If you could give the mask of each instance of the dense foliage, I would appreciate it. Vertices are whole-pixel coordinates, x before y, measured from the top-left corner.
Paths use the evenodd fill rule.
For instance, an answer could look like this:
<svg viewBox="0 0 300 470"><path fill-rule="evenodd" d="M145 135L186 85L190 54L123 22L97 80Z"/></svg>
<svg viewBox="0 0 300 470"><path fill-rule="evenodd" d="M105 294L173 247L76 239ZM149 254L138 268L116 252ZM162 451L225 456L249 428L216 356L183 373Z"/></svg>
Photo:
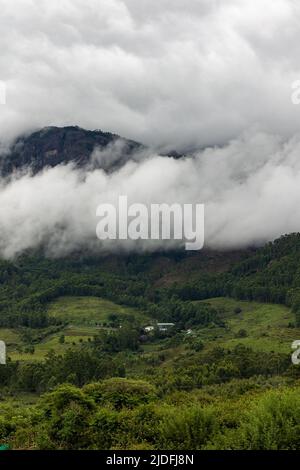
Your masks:
<svg viewBox="0 0 300 470"><path fill-rule="evenodd" d="M32 355L33 360L8 360L7 366L0 366L0 439L16 448L65 449L132 449L136 448L163 449L292 449L300 447L299 424L300 403L299 368L291 364L290 355L278 350L259 350L241 341L249 338L245 327L237 330L234 343L229 347L219 347L200 333L205 329L212 332L211 339L228 330L225 315L208 300L213 297L227 297L250 301L277 303L291 307L296 317L290 328L300 325L300 234L292 234L258 249L247 251L224 269L214 270L203 261L196 270L192 255L176 253L105 258L98 257L65 259L48 259L39 254L29 254L11 262L0 260L0 328L12 328L20 335L25 352ZM59 343L64 345L66 321L51 315L49 307L52 301L63 296L96 297L110 300L119 305L132 308L153 322L173 322L175 326L164 332L156 328L147 336L140 318L132 314L110 314L108 322L95 330L93 337L67 347L64 353L50 351L43 360L35 359L35 347L51 335L59 335ZM240 307L232 312L238 319L243 313ZM29 396L32 401L26 404Z"/></svg>

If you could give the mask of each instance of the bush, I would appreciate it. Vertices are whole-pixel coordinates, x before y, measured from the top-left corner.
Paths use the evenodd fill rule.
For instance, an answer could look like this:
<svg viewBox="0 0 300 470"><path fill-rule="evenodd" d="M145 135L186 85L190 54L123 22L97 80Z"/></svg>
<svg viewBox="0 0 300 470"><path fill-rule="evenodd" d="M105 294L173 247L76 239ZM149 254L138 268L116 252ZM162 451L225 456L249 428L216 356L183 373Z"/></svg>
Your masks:
<svg viewBox="0 0 300 470"><path fill-rule="evenodd" d="M246 413L239 431L241 437L240 448L246 449L265 450L288 450L299 449L300 437L300 397L299 390L287 390L279 392L270 391L264 397L260 399L255 408Z"/></svg>
<svg viewBox="0 0 300 470"><path fill-rule="evenodd" d="M91 425L92 447L99 450L109 450L113 444L114 438L118 431L118 414L116 411L103 408L102 407L95 415L92 420Z"/></svg>
<svg viewBox="0 0 300 470"><path fill-rule="evenodd" d="M141 404L149 403L157 397L157 393L154 386L145 381L121 378L111 378L98 383L86 385L84 388L85 393L93 399L97 403L105 405L109 404L118 411L124 407L129 408L133 408Z"/></svg>
<svg viewBox="0 0 300 470"><path fill-rule="evenodd" d="M89 421L91 413L95 408L94 402L79 389L71 385L67 384L59 387L53 391L44 395L40 403L40 407L43 414L44 428L43 440L44 444L40 443L40 446L47 448L53 447L59 449L76 449L85 448L90 441L89 434Z"/></svg>
<svg viewBox="0 0 300 470"><path fill-rule="evenodd" d="M243 310L239 307L237 307L234 309L234 313L237 314L241 313L242 311Z"/></svg>
<svg viewBox="0 0 300 470"><path fill-rule="evenodd" d="M236 333L235 337L236 335L236 338L244 338L248 336L248 334L246 330L245 329L241 329Z"/></svg>
<svg viewBox="0 0 300 470"><path fill-rule="evenodd" d="M160 448L173 450L201 450L212 440L218 429L216 418L214 413L208 409L203 409L198 406L190 406L192 407L181 410L175 409L169 412L160 425Z"/></svg>

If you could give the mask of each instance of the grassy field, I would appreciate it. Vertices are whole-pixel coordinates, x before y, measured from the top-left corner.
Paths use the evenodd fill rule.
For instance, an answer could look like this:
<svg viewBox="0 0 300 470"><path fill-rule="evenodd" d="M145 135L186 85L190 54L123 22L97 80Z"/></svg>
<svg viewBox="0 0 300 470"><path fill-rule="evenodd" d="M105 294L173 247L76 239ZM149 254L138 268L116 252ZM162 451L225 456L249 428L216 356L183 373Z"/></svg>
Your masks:
<svg viewBox="0 0 300 470"><path fill-rule="evenodd" d="M300 329L291 327L294 322L294 315L287 307L280 305L241 301L227 298L215 298L205 300L217 309L225 324L225 328L213 326L202 328L195 328L194 332L203 342L207 351L217 345L227 348L231 348L238 344L243 344L256 350L282 352L287 353L291 352L291 343L296 339L300 339ZM109 328L109 316L113 313L119 315L120 317L130 315L137 319L144 326L151 320L136 310L124 307L103 299L94 297L62 297L51 303L48 309L50 316L61 319L67 323L62 330L48 336L34 346L34 354L26 352L26 345L22 340L21 332L6 328L0 329L0 338L6 342L9 357L14 360L29 361L39 361L45 357L49 351L53 350L57 353L64 353L69 347L90 340L101 328ZM172 360L186 349L184 344L178 345L166 351L163 340L143 345L144 355L155 353L160 354L163 349L167 359ZM62 335L64 336L64 344L59 340ZM237 309L241 310L237 314Z"/></svg>
<svg viewBox="0 0 300 470"><path fill-rule="evenodd" d="M204 342L208 341L210 346L217 343L221 346L228 348L232 348L237 344L243 344L257 350L281 352L287 353L291 351L291 344L293 340L300 338L300 328L291 328L295 321L294 315L289 308L282 305L261 303L255 302L239 301L228 298L215 298L206 300L220 312L222 318L225 322L227 328L204 328L199 334L203 338ZM240 313L234 312L237 308L241 309Z"/></svg>
<svg viewBox="0 0 300 470"><path fill-rule="evenodd" d="M102 323L107 321L110 314L126 315L134 315L139 321L147 321L146 317L142 315L136 310L127 307L121 306L107 300L95 297L69 297L65 296L58 299L49 305L48 312L50 316L71 322L72 325L89 326L95 327L97 323Z"/></svg>
<svg viewBox="0 0 300 470"><path fill-rule="evenodd" d="M34 345L35 349L33 354L25 352L26 345L22 342L21 333L18 331L10 329L0 329L0 339L4 340L7 345L8 355L12 360L31 361L39 361L45 357L49 351L53 350L57 353L64 353L70 346L74 346L80 342L87 341L95 335L99 329L108 323L110 314L118 314L122 319L122 316L131 315L142 323L140 324L145 324L149 322L149 318L134 309L121 306L104 299L93 297L62 297L49 304L48 312L50 316L67 322L66 327L54 334L48 336L39 343ZM64 336L64 343L59 342L62 335Z"/></svg>
<svg viewBox="0 0 300 470"><path fill-rule="evenodd" d="M275 304L269 304L254 302L239 301L228 298L213 298L202 302L209 303L217 309L226 326L224 327L218 327L213 325L203 328L192 327L193 334L203 342L204 346L203 352L205 353L218 346L228 349L232 349L236 345L241 344L248 346L257 351L276 352L281 353L292 354L291 344L296 339L300 339L300 329L290 327L295 323L295 318L291 310L284 306ZM158 358L162 355L165 357L160 367L167 368L170 366L178 364L182 359L185 363L190 360L192 364L195 359L192 355L188 360L189 352L185 339L189 336L184 335L180 344L173 345L169 345L168 339L143 345L143 357L146 362L148 358ZM237 314L237 309L241 310ZM136 371L141 373L141 369Z"/></svg>
<svg viewBox="0 0 300 470"><path fill-rule="evenodd" d="M1 334L0 339L6 343L6 346L16 346L20 341L20 336L17 331L15 331L12 329L4 328L0 328L0 330Z"/></svg>

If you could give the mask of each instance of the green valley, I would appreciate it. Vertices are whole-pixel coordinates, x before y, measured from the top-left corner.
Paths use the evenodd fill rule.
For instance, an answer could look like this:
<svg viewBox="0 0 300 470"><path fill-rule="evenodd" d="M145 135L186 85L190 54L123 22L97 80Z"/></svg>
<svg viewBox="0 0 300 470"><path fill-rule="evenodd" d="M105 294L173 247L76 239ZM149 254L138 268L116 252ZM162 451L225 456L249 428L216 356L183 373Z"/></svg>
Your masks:
<svg viewBox="0 0 300 470"><path fill-rule="evenodd" d="M0 367L0 441L13 448L48 449L231 449L268 448L289 449L298 447L298 411L300 407L300 368L291 362L292 342L300 338L299 312L300 264L300 236L295 234L280 239L260 249L234 253L205 252L194 255L176 253L99 258L48 259L38 254L23 256L14 262L2 261L0 265L0 337L7 345L7 364ZM289 432L282 428L282 420L290 425Z"/></svg>

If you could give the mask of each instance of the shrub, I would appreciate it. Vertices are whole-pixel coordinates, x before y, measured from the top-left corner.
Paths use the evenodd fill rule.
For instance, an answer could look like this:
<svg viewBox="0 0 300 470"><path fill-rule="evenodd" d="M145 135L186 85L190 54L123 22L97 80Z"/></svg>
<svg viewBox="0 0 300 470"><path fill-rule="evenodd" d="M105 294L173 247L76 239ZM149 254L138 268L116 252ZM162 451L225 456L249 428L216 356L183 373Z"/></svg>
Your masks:
<svg viewBox="0 0 300 470"><path fill-rule="evenodd" d="M92 420L91 425L91 432L93 447L100 450L109 450L113 444L114 438L118 431L118 412L105 408L101 408L95 415Z"/></svg>
<svg viewBox="0 0 300 470"><path fill-rule="evenodd" d="M133 408L144 403L148 403L156 398L156 390L154 386L145 381L121 378L111 378L98 383L88 385L84 387L84 392L98 403L106 405L109 404L114 408L118 410L124 407L129 408Z"/></svg>
<svg viewBox="0 0 300 470"><path fill-rule="evenodd" d="M236 338L244 338L248 336L248 334L246 330L244 329L240 329L236 334Z"/></svg>
<svg viewBox="0 0 300 470"><path fill-rule="evenodd" d="M278 392L270 391L264 397L260 399L255 408L249 411L244 417L239 433L241 437L240 447L245 449L266 450L288 450L299 449L300 439L300 397L299 390L286 390Z"/></svg>
<svg viewBox="0 0 300 470"><path fill-rule="evenodd" d="M212 439L218 428L216 418L213 412L208 409L203 409L198 406L194 406L181 410L175 409L169 412L160 425L160 448L180 450L202 450L207 444Z"/></svg>
<svg viewBox="0 0 300 470"><path fill-rule="evenodd" d="M44 428L45 433L43 436L46 448L51 447L51 443L55 448L68 449L76 449L85 448L89 441L89 421L91 413L95 408L94 402L79 389L71 385L67 384L60 386L52 392L45 394L40 403L40 407L43 414Z"/></svg>
<svg viewBox="0 0 300 470"><path fill-rule="evenodd" d="M243 310L239 307L237 307L234 309L234 313L237 314L241 313L242 311Z"/></svg>

